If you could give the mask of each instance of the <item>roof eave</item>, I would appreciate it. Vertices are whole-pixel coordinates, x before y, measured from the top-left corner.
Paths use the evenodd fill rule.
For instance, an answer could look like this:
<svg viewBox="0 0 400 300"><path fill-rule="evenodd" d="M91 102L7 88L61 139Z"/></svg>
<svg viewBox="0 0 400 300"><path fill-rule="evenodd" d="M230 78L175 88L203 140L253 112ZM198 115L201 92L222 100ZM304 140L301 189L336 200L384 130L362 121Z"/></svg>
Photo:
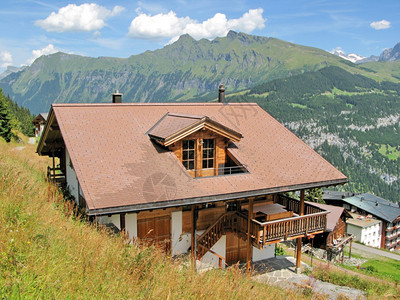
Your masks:
<svg viewBox="0 0 400 300"><path fill-rule="evenodd" d="M44 146L45 141L49 132L49 128L50 128L52 123L54 120L55 116L53 108L53 106L51 106L48 115L47 121L44 128L43 133L40 138L38 144L36 151L36 153L37 153L41 156L43 155L42 151Z"/></svg>
<svg viewBox="0 0 400 300"><path fill-rule="evenodd" d="M235 193L216 195L201 197L196 197L174 200L170 200L157 202L123 206L105 208L91 209L88 210L88 216L98 216L102 215L123 213L136 212L147 210L162 209L182 206L187 205L199 204L222 201L235 200L243 198L259 196L281 192L287 192L305 189L325 187L344 184L348 182L347 178L318 182L294 185L283 187L279 187Z"/></svg>
<svg viewBox="0 0 400 300"><path fill-rule="evenodd" d="M243 137L241 133L235 131L207 117L204 117L198 121L166 137L162 137L151 134L151 131L154 127L148 131L149 137L155 140L160 143L164 146L168 146L178 141L183 139L189 135L195 132L204 128L208 129L217 133L237 143Z"/></svg>

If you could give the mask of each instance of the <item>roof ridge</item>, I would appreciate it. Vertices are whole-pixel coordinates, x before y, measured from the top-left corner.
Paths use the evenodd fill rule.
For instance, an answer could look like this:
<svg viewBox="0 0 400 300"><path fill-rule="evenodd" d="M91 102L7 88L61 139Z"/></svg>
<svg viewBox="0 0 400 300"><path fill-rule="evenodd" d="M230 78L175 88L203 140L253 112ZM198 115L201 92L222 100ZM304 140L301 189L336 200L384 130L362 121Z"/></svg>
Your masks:
<svg viewBox="0 0 400 300"><path fill-rule="evenodd" d="M127 103L53 103L52 106L55 107L75 107L73 106L82 107L86 107L84 106L90 107L94 106L101 107L101 106L108 107L113 106L111 107L128 106L258 106L258 104L254 102L244 103L211 103L207 102L195 103L172 103L168 102L156 103L136 103L131 102Z"/></svg>

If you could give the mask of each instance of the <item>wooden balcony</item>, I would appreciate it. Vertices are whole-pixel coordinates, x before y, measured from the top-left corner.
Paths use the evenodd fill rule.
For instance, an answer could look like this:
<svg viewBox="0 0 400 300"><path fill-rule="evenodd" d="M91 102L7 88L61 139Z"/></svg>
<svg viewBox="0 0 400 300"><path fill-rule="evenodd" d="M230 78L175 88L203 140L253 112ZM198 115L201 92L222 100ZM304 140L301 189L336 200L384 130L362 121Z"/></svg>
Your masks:
<svg viewBox="0 0 400 300"><path fill-rule="evenodd" d="M324 232L326 228L326 216L328 212L320 212L317 213L278 220L261 223L253 219L251 225L251 234L254 240L253 245L261 249L265 245L278 242L280 241L294 239Z"/></svg>
<svg viewBox="0 0 400 300"><path fill-rule="evenodd" d="M253 246L262 249L264 245L275 243L280 241L294 239L324 232L326 228L328 212L310 204L305 204L305 215L301 216L296 215L300 212L300 201L283 196L279 196L278 203L282 205L288 209L292 209L296 216L264 222L257 221L256 219L252 219L250 223L250 228L248 232L248 220L247 212L229 212L223 215L197 239L198 247L198 257L202 257L226 232L231 232L235 233L244 240L246 240L249 232Z"/></svg>
<svg viewBox="0 0 400 300"><path fill-rule="evenodd" d="M56 167L52 168L53 167L48 166L47 171L47 177L49 181L53 183L58 185L62 185L66 183L65 175L62 171L60 167Z"/></svg>

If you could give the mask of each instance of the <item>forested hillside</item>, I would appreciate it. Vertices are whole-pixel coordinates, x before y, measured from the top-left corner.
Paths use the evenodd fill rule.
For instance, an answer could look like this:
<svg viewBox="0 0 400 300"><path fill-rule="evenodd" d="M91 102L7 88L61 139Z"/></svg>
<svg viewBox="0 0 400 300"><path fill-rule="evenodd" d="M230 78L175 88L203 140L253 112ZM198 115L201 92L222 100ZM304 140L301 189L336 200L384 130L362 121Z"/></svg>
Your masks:
<svg viewBox="0 0 400 300"><path fill-rule="evenodd" d="M34 133L34 126L32 123L34 116L30 113L29 109L20 106L12 100L9 96L5 97L3 92L0 88L0 136L4 138L8 142L14 137L16 137L16 130L28 136L32 136Z"/></svg>
<svg viewBox="0 0 400 300"><path fill-rule="evenodd" d="M351 74L340 68L334 67L328 67L318 71L276 80L262 84L227 98L230 101L252 101L257 102L267 111L279 120L348 176L350 183L342 187L346 191L369 192L393 201L400 201L400 84L384 81L378 82L357 74Z"/></svg>

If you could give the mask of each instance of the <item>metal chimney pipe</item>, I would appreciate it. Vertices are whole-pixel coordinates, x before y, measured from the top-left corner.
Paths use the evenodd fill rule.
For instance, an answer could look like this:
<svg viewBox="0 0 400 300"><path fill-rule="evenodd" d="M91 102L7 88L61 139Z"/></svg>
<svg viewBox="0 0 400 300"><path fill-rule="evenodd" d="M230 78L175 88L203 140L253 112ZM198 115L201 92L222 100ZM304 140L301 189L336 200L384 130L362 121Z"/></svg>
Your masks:
<svg viewBox="0 0 400 300"><path fill-rule="evenodd" d="M120 91L116 90L115 91L112 95L112 103L121 103L122 101L122 94L118 92Z"/></svg>
<svg viewBox="0 0 400 300"><path fill-rule="evenodd" d="M225 101L225 88L223 84L222 84L220 85L219 86L219 93L218 102L220 103L224 103Z"/></svg>

